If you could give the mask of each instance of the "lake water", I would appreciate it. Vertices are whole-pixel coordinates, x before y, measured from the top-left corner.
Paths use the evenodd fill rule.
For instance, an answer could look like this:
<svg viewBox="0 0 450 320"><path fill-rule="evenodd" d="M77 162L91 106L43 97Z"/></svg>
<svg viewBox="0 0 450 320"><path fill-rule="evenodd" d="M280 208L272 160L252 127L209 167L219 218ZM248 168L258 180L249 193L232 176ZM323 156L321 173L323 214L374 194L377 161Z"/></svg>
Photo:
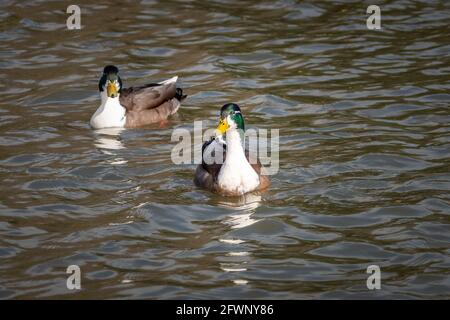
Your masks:
<svg viewBox="0 0 450 320"><path fill-rule="evenodd" d="M450 129L450 74L449 1L377 1L381 9L381 30L367 30L366 23L368 2L350 1L323 2L267 1L120 1L75 1L81 8L81 30L66 30L67 4L59 1L5 1L0 3L0 182L0 299L57 298L140 298L161 299L188 298L273 298L278 299L325 298L450 298L450 283ZM171 134L176 127L193 131L195 121L203 120L206 129L216 126L220 107L227 102L240 103L248 128L280 129L279 172L271 177L272 185L266 193L238 198L224 198L193 187L194 164L174 165L171 160ZM168 123L119 132L109 130L93 131L88 120L99 105L98 80L104 65L117 64L126 87L180 75L179 83L189 96L177 114ZM82 268L81 290L68 291L66 268L74 263ZM381 267L381 290L368 290L366 268L372 264Z"/></svg>

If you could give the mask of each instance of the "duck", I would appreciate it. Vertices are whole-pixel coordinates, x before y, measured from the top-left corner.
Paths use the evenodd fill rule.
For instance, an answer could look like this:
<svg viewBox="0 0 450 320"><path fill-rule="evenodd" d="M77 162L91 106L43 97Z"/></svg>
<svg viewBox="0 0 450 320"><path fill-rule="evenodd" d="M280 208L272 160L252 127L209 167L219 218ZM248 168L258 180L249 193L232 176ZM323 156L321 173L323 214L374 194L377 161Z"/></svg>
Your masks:
<svg viewBox="0 0 450 320"><path fill-rule="evenodd" d="M100 78L98 86L101 98L101 104L91 118L90 123L91 127L95 129L112 128L134 128L143 126L154 123L163 122L171 115L175 114L178 110L182 102L187 96L183 94L183 89L175 87L179 76L176 76L164 81L136 87L123 88L122 78L119 75L119 69L113 65L108 65L104 67L102 76Z"/></svg>
<svg viewBox="0 0 450 320"><path fill-rule="evenodd" d="M227 103L221 107L219 124L216 129L213 137L202 145L202 163L197 166L194 177L194 184L199 187L226 196L241 196L250 192L265 190L270 184L269 178L261 173L262 166L259 160L254 163L249 163L249 152L244 147L244 139L245 125L243 116L239 105L232 103Z"/></svg>

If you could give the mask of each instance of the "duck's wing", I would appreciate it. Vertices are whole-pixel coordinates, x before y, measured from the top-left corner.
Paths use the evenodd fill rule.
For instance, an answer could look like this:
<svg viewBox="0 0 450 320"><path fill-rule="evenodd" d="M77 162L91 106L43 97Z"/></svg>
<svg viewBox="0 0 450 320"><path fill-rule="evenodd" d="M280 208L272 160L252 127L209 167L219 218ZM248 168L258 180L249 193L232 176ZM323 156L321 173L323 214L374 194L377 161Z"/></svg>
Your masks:
<svg viewBox="0 0 450 320"><path fill-rule="evenodd" d="M205 171L211 175L214 181L216 181L221 168L226 158L226 145L214 138L209 139L211 140L205 142L202 146L202 166ZM216 156L216 152L218 152L217 157ZM216 161L217 158L220 161Z"/></svg>
<svg viewBox="0 0 450 320"><path fill-rule="evenodd" d="M194 176L194 184L199 187L212 191L216 191L217 185L214 180L213 176L207 171L206 171L202 165L198 165Z"/></svg>
<svg viewBox="0 0 450 320"><path fill-rule="evenodd" d="M213 136L210 140L205 142L202 146L202 164L198 164L194 177L194 183L198 186L215 192L217 188L217 180L223 161L220 164L213 160L215 155L216 146L218 151L218 152L222 152L223 158L225 160L226 152L226 145L223 143L221 147L218 142Z"/></svg>
<svg viewBox="0 0 450 320"><path fill-rule="evenodd" d="M260 158L258 158L256 163L252 163L250 162L249 151L247 148L245 151L245 155L247 160L252 167L258 175L261 175L261 169L262 165L259 159Z"/></svg>
<svg viewBox="0 0 450 320"><path fill-rule="evenodd" d="M126 121L126 126L130 128L139 127L153 123L163 121L176 112L180 106L180 102L175 97L163 103L155 108L142 110L137 112L133 111L127 112Z"/></svg>
<svg viewBox="0 0 450 320"><path fill-rule="evenodd" d="M266 189L270 184L270 180L268 176L262 175L261 171L262 165L259 159L260 158L258 158L256 163L251 163L249 157L249 149L245 150L245 153L247 160L252 167L258 175L260 179L260 184L258 188L260 190Z"/></svg>
<svg viewBox="0 0 450 320"><path fill-rule="evenodd" d="M185 96L182 95L182 90L176 88L176 82L178 77L175 77L159 83L152 83L144 86L125 88L120 91L120 104L128 110L126 111L141 111L156 108L160 106L165 102L171 99L176 98L181 101Z"/></svg>

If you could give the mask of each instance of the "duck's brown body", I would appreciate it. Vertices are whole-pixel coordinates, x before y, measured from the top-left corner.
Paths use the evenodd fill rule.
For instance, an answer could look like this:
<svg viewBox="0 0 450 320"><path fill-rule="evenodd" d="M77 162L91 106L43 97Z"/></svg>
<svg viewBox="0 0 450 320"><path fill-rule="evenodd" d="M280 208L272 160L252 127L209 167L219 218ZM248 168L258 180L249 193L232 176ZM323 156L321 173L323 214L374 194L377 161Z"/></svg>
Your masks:
<svg viewBox="0 0 450 320"><path fill-rule="evenodd" d="M125 115L126 117L125 128L133 128L142 126L163 121L176 112L180 106L180 103L186 96L182 94L182 90L176 87L176 79L174 82L155 84L151 84L140 87L134 87L121 90L120 95L120 103L126 110Z"/></svg>

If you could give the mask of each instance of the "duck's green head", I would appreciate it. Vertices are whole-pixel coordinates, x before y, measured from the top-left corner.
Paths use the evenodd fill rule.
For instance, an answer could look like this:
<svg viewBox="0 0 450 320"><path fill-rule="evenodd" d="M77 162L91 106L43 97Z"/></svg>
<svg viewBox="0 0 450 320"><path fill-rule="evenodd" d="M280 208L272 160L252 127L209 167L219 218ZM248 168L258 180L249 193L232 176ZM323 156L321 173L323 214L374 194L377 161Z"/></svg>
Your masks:
<svg viewBox="0 0 450 320"><path fill-rule="evenodd" d="M240 108L237 104L233 103L229 103L224 105L221 109L220 116L220 121L217 130L221 133L219 134L224 134L227 130L232 129L239 129L243 131L245 130L245 126L243 117Z"/></svg>
<svg viewBox="0 0 450 320"><path fill-rule="evenodd" d="M117 67L113 65L108 65L103 69L103 74L99 81L99 91L102 92L106 89L107 91L107 96L113 98L117 97L122 87L122 83L121 79L118 74L119 71Z"/></svg>

